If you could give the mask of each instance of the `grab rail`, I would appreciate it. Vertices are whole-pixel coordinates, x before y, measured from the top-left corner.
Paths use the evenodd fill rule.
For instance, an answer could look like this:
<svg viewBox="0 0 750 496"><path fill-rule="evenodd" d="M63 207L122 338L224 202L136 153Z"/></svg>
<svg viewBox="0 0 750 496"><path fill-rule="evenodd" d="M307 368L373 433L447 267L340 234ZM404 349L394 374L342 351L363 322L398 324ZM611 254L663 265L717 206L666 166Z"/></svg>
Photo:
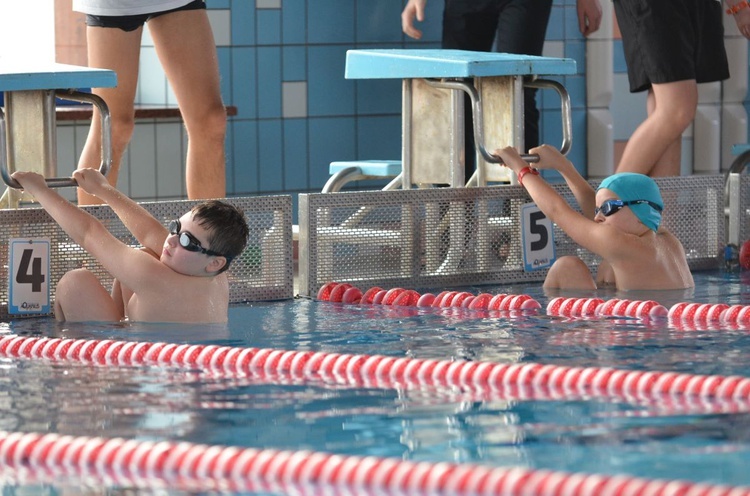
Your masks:
<svg viewBox="0 0 750 496"><path fill-rule="evenodd" d="M456 80L435 80L425 79L429 85L437 88L461 90L468 94L471 100L474 114L473 119L473 127L476 146L486 162L499 164L503 163L501 158L487 151L484 145L484 135L483 112L480 97L475 87L467 82ZM561 100L562 122L563 140L559 151L564 155L570 150L572 143L572 130L571 107L569 94L563 85L556 81L543 79L537 79L530 81L524 82L524 86L543 89L550 88L557 90ZM539 156L535 154L521 154L521 158L530 163L535 163L539 161Z"/></svg>
<svg viewBox="0 0 750 496"><path fill-rule="evenodd" d="M741 221L742 217L740 210L741 203L740 199L741 191L740 175L750 163L750 149L740 154L733 162L725 175L725 199L724 212L728 222L727 229L727 246L738 248L740 244Z"/></svg>
<svg viewBox="0 0 750 496"><path fill-rule="evenodd" d="M71 90L57 90L55 93L57 97L62 99L92 104L97 107L101 115L101 162L99 171L106 176L111 166L112 158L111 133L111 119L109 110L105 101L97 95ZM8 167L7 158L8 145L6 133L5 114L0 108L0 175L7 186L16 189L22 189L20 183L11 177ZM55 178L45 178L47 185L52 188L73 186L77 186L77 182L71 178L53 177Z"/></svg>

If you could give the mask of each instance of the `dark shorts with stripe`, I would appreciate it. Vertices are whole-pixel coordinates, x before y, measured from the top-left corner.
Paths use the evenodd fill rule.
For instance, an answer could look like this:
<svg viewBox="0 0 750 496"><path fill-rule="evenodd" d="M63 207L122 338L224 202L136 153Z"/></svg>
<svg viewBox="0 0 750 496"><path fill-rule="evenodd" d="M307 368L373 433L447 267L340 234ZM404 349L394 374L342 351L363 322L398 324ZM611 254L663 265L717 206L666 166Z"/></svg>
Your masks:
<svg viewBox="0 0 750 496"><path fill-rule="evenodd" d="M141 27L148 21L156 17L167 14L180 11L195 10L206 9L205 0L194 0L184 6L165 11L144 14L123 16L104 16L86 15L86 22L87 26L95 27L118 28L124 31L133 31Z"/></svg>
<svg viewBox="0 0 750 496"><path fill-rule="evenodd" d="M728 61L724 45L721 3L715 0L614 0L614 6L621 33L631 92L639 92L649 89L653 85L693 79L700 83L723 80L729 77Z"/></svg>

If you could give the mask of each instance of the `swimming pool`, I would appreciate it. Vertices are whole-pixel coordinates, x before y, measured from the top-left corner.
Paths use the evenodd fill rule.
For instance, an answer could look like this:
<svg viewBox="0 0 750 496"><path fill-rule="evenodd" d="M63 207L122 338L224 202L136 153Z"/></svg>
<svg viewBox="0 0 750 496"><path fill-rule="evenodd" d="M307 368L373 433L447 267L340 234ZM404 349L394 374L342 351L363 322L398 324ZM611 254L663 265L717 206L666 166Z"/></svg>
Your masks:
<svg viewBox="0 0 750 496"><path fill-rule="evenodd" d="M227 374L199 366L141 364L134 366L96 366L64 360L2 358L0 362L0 431L155 441L186 442L212 446L321 452L347 456L383 457L412 462L445 463L612 475L649 479L680 480L707 484L750 485L746 463L750 450L750 397L716 398L708 396L613 394L521 386L489 389L376 381L364 384L331 375L326 378L279 373ZM424 308L342 304L300 299L231 307L228 326L129 325L106 328L94 324L60 325L48 319L17 320L3 325L2 333L28 337L179 343L386 356L428 360L547 364L562 367L589 367L750 377L748 329L698 329L671 324L666 319L572 319L545 315L544 308L554 294L544 294L538 284L464 288L471 292L529 294L543 304L540 313L523 315L452 308ZM85 474L71 470L5 466L0 473L6 491L145 487L177 493L218 489L144 477L126 477L115 469ZM630 299L655 299L667 307L682 301L750 304L749 274L697 271L695 291L627 294ZM240 492L289 492L289 486L243 486ZM292 492L320 492L320 487L302 485ZM605 300L623 295L600 294Z"/></svg>

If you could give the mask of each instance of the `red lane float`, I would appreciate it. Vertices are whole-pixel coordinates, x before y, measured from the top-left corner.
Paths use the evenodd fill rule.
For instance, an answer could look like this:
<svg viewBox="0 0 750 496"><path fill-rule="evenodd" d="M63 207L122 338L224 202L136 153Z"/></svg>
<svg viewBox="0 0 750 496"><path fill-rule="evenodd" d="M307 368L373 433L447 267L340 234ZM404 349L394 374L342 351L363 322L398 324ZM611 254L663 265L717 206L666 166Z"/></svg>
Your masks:
<svg viewBox="0 0 750 496"><path fill-rule="evenodd" d="M381 305L447 308L466 308L474 310L483 309L508 311L515 310L537 310L542 306L529 295L512 295L503 294L493 295L482 293L476 296L468 292L444 291L436 295L428 292L421 296L417 291L400 288L393 288L388 290L378 287L372 287L364 292L348 283L329 282L321 287L317 296L317 300L341 303L355 303Z"/></svg>
<svg viewBox="0 0 750 496"><path fill-rule="evenodd" d="M251 348L236 348L211 345L86 340L9 336L4 336L0 341L0 356L10 357L76 361L90 364L127 366L164 365L179 367L200 368L221 373L295 379L317 378L326 382L360 387L401 388L445 387L468 391L488 392L523 387L544 391L548 395L585 394L591 396L623 398L658 399L663 394L747 400L750 396L750 378L735 376L711 376L651 371L636 371L591 367L570 367L529 363L508 364L476 361L416 359L371 355L361 355Z"/></svg>
<svg viewBox="0 0 750 496"><path fill-rule="evenodd" d="M389 494L555 495L566 494L581 496L608 494L682 494L750 496L749 487L705 484L688 481L649 479L618 475L574 473L451 463L414 462L391 458L352 456L310 451L289 451L195 444L184 442L126 440L121 438L101 438L64 436L53 434L0 432L0 462L7 468L53 481L58 477L75 475L85 479L96 478L112 485L131 485L143 488L152 483L156 488L177 487L198 491L215 490L247 491L273 487L289 489L298 494L318 494L322 491L338 493Z"/></svg>

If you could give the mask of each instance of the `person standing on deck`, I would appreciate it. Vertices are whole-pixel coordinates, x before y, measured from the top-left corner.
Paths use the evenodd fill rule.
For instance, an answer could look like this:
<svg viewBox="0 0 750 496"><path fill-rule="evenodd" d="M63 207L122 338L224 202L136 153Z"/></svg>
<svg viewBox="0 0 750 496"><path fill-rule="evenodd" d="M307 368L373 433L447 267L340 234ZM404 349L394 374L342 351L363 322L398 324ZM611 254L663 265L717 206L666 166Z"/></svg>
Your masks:
<svg viewBox="0 0 750 496"><path fill-rule="evenodd" d="M222 101L216 47L203 0L73 0L73 10L86 13L88 56L88 66L112 70L117 74L118 85L114 88L99 88L92 91L104 99L110 110L112 129L112 165L107 179L116 186L121 159L134 131L134 103L138 78L139 59L143 26L147 22L160 60L177 100L188 135L186 171L187 194L190 199L220 198L226 196L225 158L226 112ZM101 162L100 139L97 131L101 125L101 117L95 108L90 131L77 168L98 168ZM99 199L79 188L78 201L80 205L101 203Z"/></svg>

